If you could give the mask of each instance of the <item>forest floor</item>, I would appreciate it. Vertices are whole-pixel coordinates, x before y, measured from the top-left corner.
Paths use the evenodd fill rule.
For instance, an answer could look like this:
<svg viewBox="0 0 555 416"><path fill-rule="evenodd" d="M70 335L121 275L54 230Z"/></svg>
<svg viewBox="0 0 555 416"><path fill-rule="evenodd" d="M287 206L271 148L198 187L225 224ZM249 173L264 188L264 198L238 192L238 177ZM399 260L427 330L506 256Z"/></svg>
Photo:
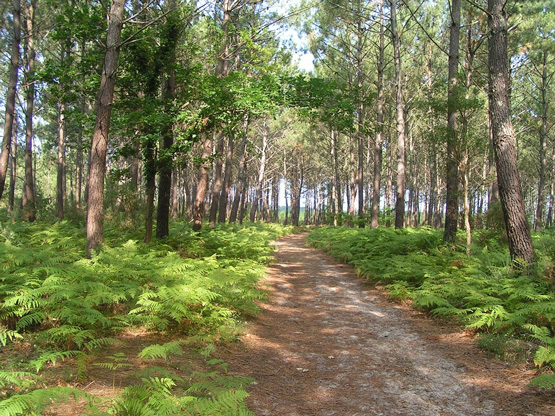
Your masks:
<svg viewBox="0 0 555 416"><path fill-rule="evenodd" d="M524 364L508 365L483 352L478 348L473 334L458 327L429 317L406 306L390 302L385 292L356 276L352 267L341 263L316 250L306 247L306 234L295 234L278 240L274 263L269 267L265 282L270 292L269 302L261 304L262 314L250 323L240 342L231 345L219 356L229 363L229 370L233 375L254 377L257 383L250 387L249 407L257 416L398 415L416 416L451 415L493 415L514 416L555 414L555 398L552 393L540 392L526 386L536 373Z"/></svg>

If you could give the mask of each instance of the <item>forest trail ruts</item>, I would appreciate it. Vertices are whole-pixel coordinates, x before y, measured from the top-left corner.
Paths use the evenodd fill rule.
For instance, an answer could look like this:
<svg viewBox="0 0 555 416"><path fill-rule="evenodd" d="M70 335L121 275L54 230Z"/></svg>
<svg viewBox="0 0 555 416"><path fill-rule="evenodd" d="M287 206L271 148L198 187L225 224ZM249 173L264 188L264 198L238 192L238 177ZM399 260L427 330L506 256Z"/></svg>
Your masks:
<svg viewBox="0 0 555 416"><path fill-rule="evenodd" d="M251 322L241 341L222 353L232 375L253 377L257 381L250 389L249 408L259 416L317 416L337 415L346 416L381 415L433 416L496 415L511 416L555 414L555 399L548 394L527 389L526 385L534 372L504 364L481 352L471 335L454 326L433 320L407 307L391 303L383 292L367 284L355 274L352 267L341 263L316 250L306 247L306 233L283 237L276 244L275 261L268 267L266 280L270 293L269 302L261 304L262 314Z"/></svg>

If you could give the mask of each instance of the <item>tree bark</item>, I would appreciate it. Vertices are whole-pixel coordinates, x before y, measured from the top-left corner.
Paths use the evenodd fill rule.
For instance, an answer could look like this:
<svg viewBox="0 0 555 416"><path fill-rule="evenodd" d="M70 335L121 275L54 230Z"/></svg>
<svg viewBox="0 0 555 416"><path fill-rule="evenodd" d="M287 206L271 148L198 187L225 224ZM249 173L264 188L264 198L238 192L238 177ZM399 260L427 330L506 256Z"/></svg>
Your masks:
<svg viewBox="0 0 555 416"><path fill-rule="evenodd" d="M263 192L265 175L266 163L266 158L267 140L268 132L267 127L266 120L264 120L262 138L262 143L260 159L259 171L257 185L256 195L251 206L250 221L254 222L256 219L258 209L260 206L261 212L263 209Z"/></svg>
<svg viewBox="0 0 555 416"><path fill-rule="evenodd" d="M543 227L543 214L545 202L544 194L546 171L546 149L548 138L548 111L547 86L548 82L547 63L547 53L545 50L542 57L541 86L541 123L539 131L539 159L540 165L538 181L538 191L537 204L535 213L534 226L534 230L537 232Z"/></svg>
<svg viewBox="0 0 555 416"><path fill-rule="evenodd" d="M516 145L516 138L511 120L509 87L509 63L507 55L507 48L508 26L504 0L488 0L489 58L489 93L493 140L500 198L506 227L511 257L515 266L522 267L521 261L532 265L536 260L523 201L517 164Z"/></svg>
<svg viewBox="0 0 555 416"><path fill-rule="evenodd" d="M21 20L21 7L20 0L12 0L13 16L13 36L9 76L6 100L6 107L4 124L2 148L0 154L0 201L2 198L8 169L15 115L16 92L20 59Z"/></svg>
<svg viewBox="0 0 555 416"><path fill-rule="evenodd" d="M228 134L227 150L225 162L224 177L222 189L219 197L218 210L218 223L225 223L227 214L228 200L229 195L231 186L233 161L234 147L234 142L233 131Z"/></svg>
<svg viewBox="0 0 555 416"><path fill-rule="evenodd" d="M461 0L451 0L451 17L449 50L448 67L448 93L447 110L448 114L446 176L446 209L445 224L443 240L448 243L454 243L457 231L458 222L459 200L459 168L458 145L458 128L457 117L458 105L457 80L459 60L460 14L461 6Z"/></svg>
<svg viewBox="0 0 555 416"><path fill-rule="evenodd" d="M391 12L391 31L393 39L396 88L396 115L397 137L397 180L396 193L395 216L395 228L404 228L405 200L406 174L405 167L406 163L405 146L405 126L402 85L402 74L400 50L400 39L397 27L397 22L396 11L397 5L395 0L390 0Z"/></svg>
<svg viewBox="0 0 555 416"><path fill-rule="evenodd" d="M384 67L384 55L385 47L383 1L381 0L379 5L380 9L379 56L378 54L377 77L377 130L374 145L374 161L373 184L372 210L371 217L371 228L376 228L379 224L379 205L380 199L383 144L384 112L384 93L383 89Z"/></svg>
<svg viewBox="0 0 555 416"><path fill-rule="evenodd" d="M244 123L243 136L241 144L241 148L239 158L239 169L237 179L237 185L233 201L229 219L229 223L236 223L239 211L240 202L243 194L243 190L246 189L247 171L247 138L249 123L249 117L245 115Z"/></svg>
<svg viewBox="0 0 555 416"><path fill-rule="evenodd" d="M25 12L26 17L25 58L26 110L25 114L26 126L25 167L25 178L22 202L23 216L24 221L34 222L36 219L36 212L35 191L33 169L33 159L32 155L33 149L33 124L35 93L35 84L33 79L35 70L36 58L35 47L34 43L35 37L35 30L34 26L35 20L35 12L36 0L31 0L27 5Z"/></svg>
<svg viewBox="0 0 555 416"><path fill-rule="evenodd" d="M173 165L173 156L172 147L174 142L173 129L173 122L170 120L165 128L162 139L161 153L159 157L159 190L157 216L156 238L160 239L169 235L169 223ZM170 108L176 89L175 71L172 67L165 86L164 99L168 108L166 111L171 112ZM174 58L171 58L169 66L173 66Z"/></svg>
<svg viewBox="0 0 555 416"><path fill-rule="evenodd" d="M204 214L204 201L208 186L208 176L211 166L210 157L212 153L212 149L214 138L207 135L203 143L202 161L199 169L195 199L193 207L193 231L199 231L202 227L202 222Z"/></svg>
<svg viewBox="0 0 555 416"><path fill-rule="evenodd" d="M90 171L88 183L87 222L87 256L90 257L92 253L103 241L103 220L104 186L110 120L116 77L117 66L119 55L125 0L112 0L109 15L109 20L106 46L107 46L103 68L98 98L96 119L91 148Z"/></svg>
<svg viewBox="0 0 555 416"><path fill-rule="evenodd" d="M214 179L212 189L212 193L210 209L209 216L209 224L211 228L215 226L218 214L218 208L220 200L221 193L223 186L223 153L225 149L225 138L223 134L220 134L217 144L216 149L214 175Z"/></svg>
<svg viewBox="0 0 555 416"><path fill-rule="evenodd" d="M64 117L65 105L60 101L58 104L58 118L57 122L58 134L57 166L57 198L56 196L57 218L64 219L64 202L65 198L64 191L65 163L65 122Z"/></svg>
<svg viewBox="0 0 555 416"><path fill-rule="evenodd" d="M357 45L356 52L357 74L358 102L357 115L357 168L356 181L358 189L358 224L359 228L364 228L365 224L363 219L364 213L364 123L365 111L363 85L364 78L363 67L363 54L364 32L361 21L362 17L362 12L359 0L359 4L357 27Z"/></svg>
<svg viewBox="0 0 555 416"><path fill-rule="evenodd" d="M8 210L13 213L15 201L15 187L17 175L17 140L12 140L11 149L11 153L9 163L10 161L10 182L8 204ZM14 127L17 128L17 126Z"/></svg>

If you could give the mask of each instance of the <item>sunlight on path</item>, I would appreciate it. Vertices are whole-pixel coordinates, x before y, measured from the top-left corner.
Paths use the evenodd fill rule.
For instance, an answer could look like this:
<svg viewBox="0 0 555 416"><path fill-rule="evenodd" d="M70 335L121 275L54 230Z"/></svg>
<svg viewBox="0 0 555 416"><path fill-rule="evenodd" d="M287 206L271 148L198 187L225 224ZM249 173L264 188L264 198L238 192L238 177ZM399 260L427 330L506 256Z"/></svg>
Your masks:
<svg viewBox="0 0 555 416"><path fill-rule="evenodd" d="M414 318L406 308L387 302L382 293L365 285L353 272L351 267L338 263L321 253L306 247L305 235L292 235L277 242L276 262L269 267L267 283L271 288L270 302L262 305L263 313L252 323L243 339L245 349L229 359L233 368L242 368L258 381L251 390L250 407L258 416L271 415L307 416L348 415L472 416L491 415L542 415L537 409L514 408L515 397L499 400L503 386L494 384L485 375L468 372L465 365L444 354L443 349L438 349L441 335L429 334L415 327ZM445 337L453 336L446 331Z"/></svg>

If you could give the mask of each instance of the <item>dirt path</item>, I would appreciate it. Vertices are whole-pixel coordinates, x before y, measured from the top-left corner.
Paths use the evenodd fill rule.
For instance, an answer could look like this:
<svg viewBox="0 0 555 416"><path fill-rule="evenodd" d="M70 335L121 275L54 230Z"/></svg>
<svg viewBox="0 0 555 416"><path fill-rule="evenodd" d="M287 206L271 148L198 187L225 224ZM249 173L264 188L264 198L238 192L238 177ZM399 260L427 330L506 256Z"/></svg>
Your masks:
<svg viewBox="0 0 555 416"><path fill-rule="evenodd" d="M262 305L263 314L250 324L247 334L224 356L233 374L253 377L258 381L250 390L249 406L258 416L397 415L417 416L452 415L462 416L495 415L555 415L555 399L547 394L526 390L526 384L533 374L523 369L511 368L481 353L470 336L456 328L430 320L422 314L389 302L381 291L367 285L354 274L351 267L337 262L321 252L305 247L307 235L293 235L279 240L275 263L269 267L267 280L271 293L269 302Z"/></svg>

